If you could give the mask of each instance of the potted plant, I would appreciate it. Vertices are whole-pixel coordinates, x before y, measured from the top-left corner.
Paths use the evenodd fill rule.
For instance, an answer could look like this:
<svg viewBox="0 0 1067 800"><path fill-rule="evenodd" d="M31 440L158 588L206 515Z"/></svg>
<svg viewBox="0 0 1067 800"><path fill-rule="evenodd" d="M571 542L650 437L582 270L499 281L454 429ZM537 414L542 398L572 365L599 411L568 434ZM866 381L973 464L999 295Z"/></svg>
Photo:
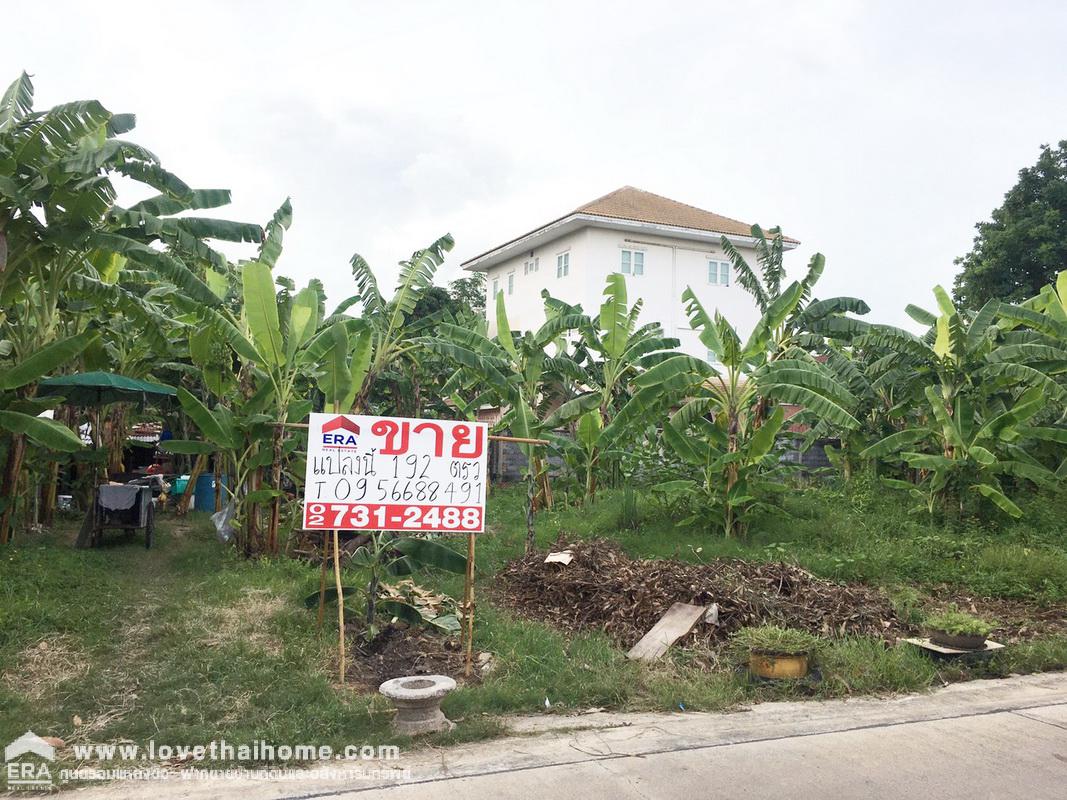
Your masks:
<svg viewBox="0 0 1067 800"><path fill-rule="evenodd" d="M950 606L946 611L926 618L926 624L931 642L944 647L962 650L978 650L984 648L987 635L994 629L992 624L980 618L960 611L954 606Z"/></svg>
<svg viewBox="0 0 1067 800"><path fill-rule="evenodd" d="M804 631L771 625L741 628L732 636L732 644L739 653L747 656L748 669L753 674L766 679L797 679L805 677L808 673L812 656L819 647L820 639Z"/></svg>

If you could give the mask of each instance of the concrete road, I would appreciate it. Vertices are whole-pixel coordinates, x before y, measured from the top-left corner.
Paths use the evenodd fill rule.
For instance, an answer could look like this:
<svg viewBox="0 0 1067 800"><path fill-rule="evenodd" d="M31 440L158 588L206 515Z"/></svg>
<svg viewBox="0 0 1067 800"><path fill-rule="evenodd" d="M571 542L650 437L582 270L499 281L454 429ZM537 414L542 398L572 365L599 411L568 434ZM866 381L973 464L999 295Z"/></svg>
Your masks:
<svg viewBox="0 0 1067 800"><path fill-rule="evenodd" d="M84 798L277 798L345 798L399 800L422 798L550 798L554 800L746 798L750 800L800 800L804 798L986 798L1067 799L1067 672L954 685L930 694L843 701L761 704L741 713L711 714L545 716L512 720L515 737L437 751L417 750L388 765L408 770L406 779L368 778L357 773L283 781L256 780L112 784L77 792Z"/></svg>

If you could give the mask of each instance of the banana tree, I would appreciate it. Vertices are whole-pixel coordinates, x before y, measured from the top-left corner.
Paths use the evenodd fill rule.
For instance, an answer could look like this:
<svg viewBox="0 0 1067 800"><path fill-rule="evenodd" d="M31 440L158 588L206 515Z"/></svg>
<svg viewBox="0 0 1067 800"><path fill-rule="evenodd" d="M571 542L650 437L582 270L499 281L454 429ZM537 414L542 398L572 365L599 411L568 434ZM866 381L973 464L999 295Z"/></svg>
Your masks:
<svg viewBox="0 0 1067 800"><path fill-rule="evenodd" d="M734 438L734 450L728 450L730 438L722 428L705 419L690 425L684 432L679 425L669 424L664 427L664 440L685 463L691 466L700 479L679 479L657 484L652 490L671 504L688 508L693 514L679 521L678 525L706 525L710 522L709 512L720 514L722 530L728 535L744 531L744 517L766 506L760 498L770 492L784 489L781 479L787 470L775 449L776 438L785 422L783 407L778 406L759 428L751 429L748 436Z"/></svg>
<svg viewBox="0 0 1067 800"><path fill-rule="evenodd" d="M546 298L545 309L546 321L537 331L518 333L512 330L507 315L503 294L497 294L496 301L497 336L489 338L484 331L445 323L437 326L436 336L424 338L421 344L457 363L460 372L479 381L484 389L483 395L489 395L505 412L499 426L509 428L517 437L539 439L551 429L544 424L547 413L546 402L560 394L560 387L567 383L585 381L588 375L563 348L567 335L588 327L591 323L581 310ZM538 447L522 443L521 448L528 461L527 476L534 493L532 507L551 507L552 499L545 461ZM457 386L465 379L457 378Z"/></svg>
<svg viewBox="0 0 1067 800"><path fill-rule="evenodd" d="M803 285L795 281L770 303L745 343L721 313L710 316L690 287L683 294L691 327L699 332L700 341L715 357L720 367L687 355L673 356L647 370L634 381L639 390L618 417L637 417L659 396L681 404L664 429L664 442L692 464L701 463L704 470L719 470L714 481L708 473L703 484L718 493L725 534L730 536L744 532L744 515L753 508L757 498L750 490L757 478L771 463L768 455L785 416L780 407L768 418L764 410L774 402L799 406L808 419L824 419L847 430L859 425L851 411L857 399L826 367L801 348L793 347L783 352L774 351L775 332L803 298ZM762 428L776 419L767 433Z"/></svg>
<svg viewBox="0 0 1067 800"><path fill-rule="evenodd" d="M980 370L987 366L989 356L996 346L998 331L995 322L1000 303L993 299L972 317L965 316L956 308L948 294L942 287L936 286L934 293L940 313L934 314L910 304L906 309L911 317L931 327L923 338L894 326L872 325L852 339L853 346L897 361L898 365L906 368L908 379L908 396L904 399L913 407L921 407L926 386L935 385L947 412L951 417L958 396L971 390ZM946 451L944 456L952 458L951 452ZM946 447L951 448L952 444L946 441Z"/></svg>
<svg viewBox="0 0 1067 800"><path fill-rule="evenodd" d="M401 261L398 283L389 301L384 299L373 271L359 253L353 256L350 262L359 293L344 300L330 316L330 322L342 317L346 310L358 303L361 307L361 317L369 334L369 359L350 404L350 410L356 414L366 409L369 396L378 378L387 370L404 361L413 361L418 358L419 346L417 339L419 331L409 324L409 318L420 298L433 284L434 275L454 245L453 237L446 234L425 248L415 251L409 259ZM342 405L348 411L349 402L346 396Z"/></svg>
<svg viewBox="0 0 1067 800"><path fill-rule="evenodd" d="M303 360L324 396L326 404L336 412L351 409L364 385L372 355L372 331L364 320L352 318L345 320L336 319L317 334L304 353Z"/></svg>
<svg viewBox="0 0 1067 800"><path fill-rule="evenodd" d="M613 273L608 276L599 315L581 328L584 373L580 377L579 394L556 408L543 423L548 430L574 423L582 451L585 476L584 499L589 503L595 499L598 475L607 454L607 446L617 443L623 431L611 426L617 412L627 402L634 379L644 370L669 358L680 343L677 339L663 336L662 328L658 323L637 325L642 303L641 299L629 306L624 275Z"/></svg>
<svg viewBox="0 0 1067 800"><path fill-rule="evenodd" d="M260 387L267 387L269 414L274 418L271 438L271 457L270 514L266 547L271 552L277 552L281 497L285 431L283 424L304 419L312 408L311 400L297 400L297 383L305 374L302 352L314 335L319 325L322 294L321 283L313 282L292 297L276 293L271 269L267 264L256 261L243 265L242 272L244 318L261 358L251 364Z"/></svg>
<svg viewBox="0 0 1067 800"><path fill-rule="evenodd" d="M8 460L21 464L25 451L27 440L45 451L74 452L83 448L83 442L69 427L39 415L57 406L59 399L37 400L33 395L33 388L37 381L65 365L98 339L96 332L86 332L51 343L19 363L0 367L0 430L8 434ZM19 496L17 484L18 472L6 471L0 488L0 544L8 543L10 537L11 523Z"/></svg>
<svg viewBox="0 0 1067 800"><path fill-rule="evenodd" d="M113 114L95 100L66 103L41 112L33 109L34 89L24 72L0 98L0 308L0 347L17 365L60 337L71 302L117 308L143 324L142 335L152 336L153 305L120 285L116 278L121 272L147 272L179 288L192 301L211 307L219 302L182 259L182 254L204 249L203 237L237 237L234 224L204 219L170 220L165 231L150 233L144 224L137 224L114 202L117 194L112 178L119 175L159 192L158 199L169 204L168 215L197 206L203 196L162 167L156 155L120 136L134 128L133 114ZM9 435L3 484L14 488L22 468L23 433ZM212 207L229 201L227 192L212 192ZM6 539L9 516L0 520L0 539ZM240 229L242 239L256 238L254 230ZM22 387L24 396L33 396L32 383Z"/></svg>
<svg viewBox="0 0 1067 800"><path fill-rule="evenodd" d="M282 496L281 471L286 461L294 455L300 442L294 438L284 438L278 443L276 433L279 429L276 415L272 410L272 386L264 382L259 390L244 399L238 412L220 403L211 408L182 386L178 391L178 398L183 411L203 436L201 440L172 440L161 443L162 448L172 453L219 458L224 467L222 471L233 479L225 483L223 488L230 493L234 507L234 516L242 525L237 544L247 556L259 551L278 552L277 525L280 517L274 514ZM261 533L259 509L263 502L270 502L270 520L265 538ZM293 421L307 413L305 408L292 408L284 422ZM262 486L261 471L272 466L272 479L268 487Z"/></svg>
<svg viewBox="0 0 1067 800"><path fill-rule="evenodd" d="M1050 401L1062 408L1067 405L1067 389L1064 384L1067 373L1067 270L1059 273L1055 283L1044 287L1038 295L1019 305L1000 304L998 326L1003 332L1003 342L988 355L989 364L979 374L984 379L1015 381L1024 385L1040 386Z"/></svg>
<svg viewBox="0 0 1067 800"><path fill-rule="evenodd" d="M194 190L163 167L153 153L119 136L134 129L134 115L111 113L95 100L66 103L41 112L33 110L33 86L25 72L0 99L0 298L6 311L3 333L17 357L32 353L55 338L70 292L83 292L92 300L104 296L123 301L130 311L139 305L117 287L117 277L133 265L173 284L195 301L215 307L220 301L188 267L182 256L189 254L221 258L204 243L205 238L259 242L263 232L258 226L201 217L172 216L190 209L216 207L230 202L227 190ZM161 193L126 210L116 204L113 177L118 175Z"/></svg>
<svg viewBox="0 0 1067 800"><path fill-rule="evenodd" d="M894 479L882 479L889 484L904 489L921 498L927 511L933 514L939 500L949 493L954 494L963 512L968 494L973 492L991 500L1003 513L1019 518L1023 512L1004 492L999 479L1006 475L1047 486L1056 483L1056 475L1031 456L1022 445L1027 437L1042 436L1051 440L1067 441L1067 430L1027 428L1026 423L1045 408L1046 399L1041 386L1035 386L1023 392L1009 409L983 416L968 393L956 394L951 414L947 409L941 392L932 384L923 389L929 411L923 424L895 432L865 450L861 455L866 458L898 458L922 473L923 479L917 484Z"/></svg>
<svg viewBox="0 0 1067 800"><path fill-rule="evenodd" d="M294 295L290 283L273 275L272 267L281 252L281 236L292 220L288 200L272 220L258 259L239 265L240 288L237 313L228 309L190 309L189 318L201 326L189 341L194 362L204 358L204 366L218 366L218 378L206 379L220 393L215 409L210 409L187 390L178 391L181 405L208 442L174 441L164 444L172 452L204 455L218 451L233 470L234 484L229 489L234 496L236 515L245 524L244 547L248 553L260 547L269 552L278 552L284 466L298 442L285 434L285 424L302 421L311 409L311 401L304 396L309 375L319 364L308 354L320 328L323 299L322 285L314 280ZM206 342L213 336L229 343L239 361L236 385L220 377L226 366L210 364L218 354ZM259 504L269 500L269 519L265 540L259 540ZM262 486L261 472L269 466L271 472L268 486ZM219 285L219 294L229 294Z"/></svg>
<svg viewBox="0 0 1067 800"><path fill-rule="evenodd" d="M827 338L816 351L817 357L834 378L848 389L858 401L852 412L860 423L859 427L841 428L824 419L815 419L801 441L800 448L805 450L819 440L838 439L838 446L824 445L824 452L831 463L840 470L844 479L848 482L862 465L869 462L861 458L860 453L872 444L895 430L892 422L904 416L910 411L910 402L898 402L898 394L907 395L906 368L896 358L876 357L851 347L848 342Z"/></svg>
<svg viewBox="0 0 1067 800"><path fill-rule="evenodd" d="M805 275L800 281L801 297L788 315L780 320L771 333L771 360L795 345L812 347L819 341L808 337L815 325L833 328L836 323L854 325L857 321L850 318L845 322L844 314L851 313L863 315L869 312L869 306L861 299L846 296L829 298L822 300L812 299L814 288L825 268L825 257L817 252L810 260ZM760 225L752 225L751 232L759 275L741 253L725 236L721 237L721 244L732 265L738 284L752 296L761 313L765 313L781 297L785 272L784 261L784 238L780 229L776 227L764 232Z"/></svg>
<svg viewBox="0 0 1067 800"><path fill-rule="evenodd" d="M1044 443L1053 458L1059 462L1056 474L1059 480L1067 480L1067 456L1061 446L1067 444L1067 434L1063 431L1067 422L1067 301L1067 270L1058 273L1056 283L1045 286L1038 295L1019 305L1000 304L998 326L1004 331L1002 344L989 354L989 363L981 372L982 379L994 381L1014 381L1023 386L1039 387L1047 400L1046 418L1058 417L1052 426L1034 426L1025 432L1032 439Z"/></svg>
<svg viewBox="0 0 1067 800"><path fill-rule="evenodd" d="M569 470L582 477L585 497L590 498L595 496L597 474L603 460L623 456L623 452L619 450L609 450L605 452L602 448L601 437L603 430L603 423L598 409L592 409L581 415L573 426L573 436L550 433L542 434L551 442Z"/></svg>
<svg viewBox="0 0 1067 800"><path fill-rule="evenodd" d="M784 357L792 348L801 347L808 351L821 350L826 337L841 332L851 334L868 327L865 322L845 315L851 313L863 315L869 312L869 306L859 298L844 296L820 300L812 298L815 286L825 269L825 257L817 252L809 261L805 275L800 281L800 298L785 317L781 318L771 331L768 360ZM759 275L749 264L743 255L724 235L720 242L731 263L738 282L753 298L762 314L781 298L784 277L784 238L780 228L775 227L766 232L758 225L752 225L751 232ZM769 404L762 400L757 406L755 414L757 421L767 414ZM822 428L829 425L824 419Z"/></svg>

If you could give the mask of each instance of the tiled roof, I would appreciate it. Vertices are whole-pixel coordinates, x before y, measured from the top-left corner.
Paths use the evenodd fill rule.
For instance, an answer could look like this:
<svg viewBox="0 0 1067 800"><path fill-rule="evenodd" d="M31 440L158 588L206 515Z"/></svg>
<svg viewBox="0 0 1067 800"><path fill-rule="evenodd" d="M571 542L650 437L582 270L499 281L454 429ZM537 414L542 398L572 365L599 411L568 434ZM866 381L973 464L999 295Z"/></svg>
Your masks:
<svg viewBox="0 0 1067 800"><path fill-rule="evenodd" d="M661 224L733 235L751 236L751 225L655 194L629 186L625 186L579 207L574 213L591 215ZM784 237L789 243L795 240Z"/></svg>
<svg viewBox="0 0 1067 800"><path fill-rule="evenodd" d="M488 255L577 215L585 215L671 226L713 233L751 237L751 225L629 186L624 186L531 231L506 242L466 261L464 265L477 261ZM797 245L798 241L789 237L783 237L788 244Z"/></svg>

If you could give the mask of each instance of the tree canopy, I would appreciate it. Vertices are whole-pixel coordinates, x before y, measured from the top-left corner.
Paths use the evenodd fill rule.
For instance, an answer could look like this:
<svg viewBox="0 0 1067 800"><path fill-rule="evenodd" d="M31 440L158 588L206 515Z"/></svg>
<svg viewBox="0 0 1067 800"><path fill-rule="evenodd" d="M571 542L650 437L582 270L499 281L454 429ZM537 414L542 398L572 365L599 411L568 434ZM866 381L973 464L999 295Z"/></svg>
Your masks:
<svg viewBox="0 0 1067 800"><path fill-rule="evenodd" d="M449 293L452 299L461 306L467 307L475 314L484 315L486 310L485 301L485 290L486 274L475 272L465 277L454 280L449 285Z"/></svg>
<svg viewBox="0 0 1067 800"><path fill-rule="evenodd" d="M1067 265L1067 139L1055 146L1043 145L1036 165L1020 170L1018 183L1005 195L1004 203L993 212L991 221L978 223L972 251L955 261L962 268L954 284L955 299L964 307L976 310L993 298L1016 303L1035 295Z"/></svg>

